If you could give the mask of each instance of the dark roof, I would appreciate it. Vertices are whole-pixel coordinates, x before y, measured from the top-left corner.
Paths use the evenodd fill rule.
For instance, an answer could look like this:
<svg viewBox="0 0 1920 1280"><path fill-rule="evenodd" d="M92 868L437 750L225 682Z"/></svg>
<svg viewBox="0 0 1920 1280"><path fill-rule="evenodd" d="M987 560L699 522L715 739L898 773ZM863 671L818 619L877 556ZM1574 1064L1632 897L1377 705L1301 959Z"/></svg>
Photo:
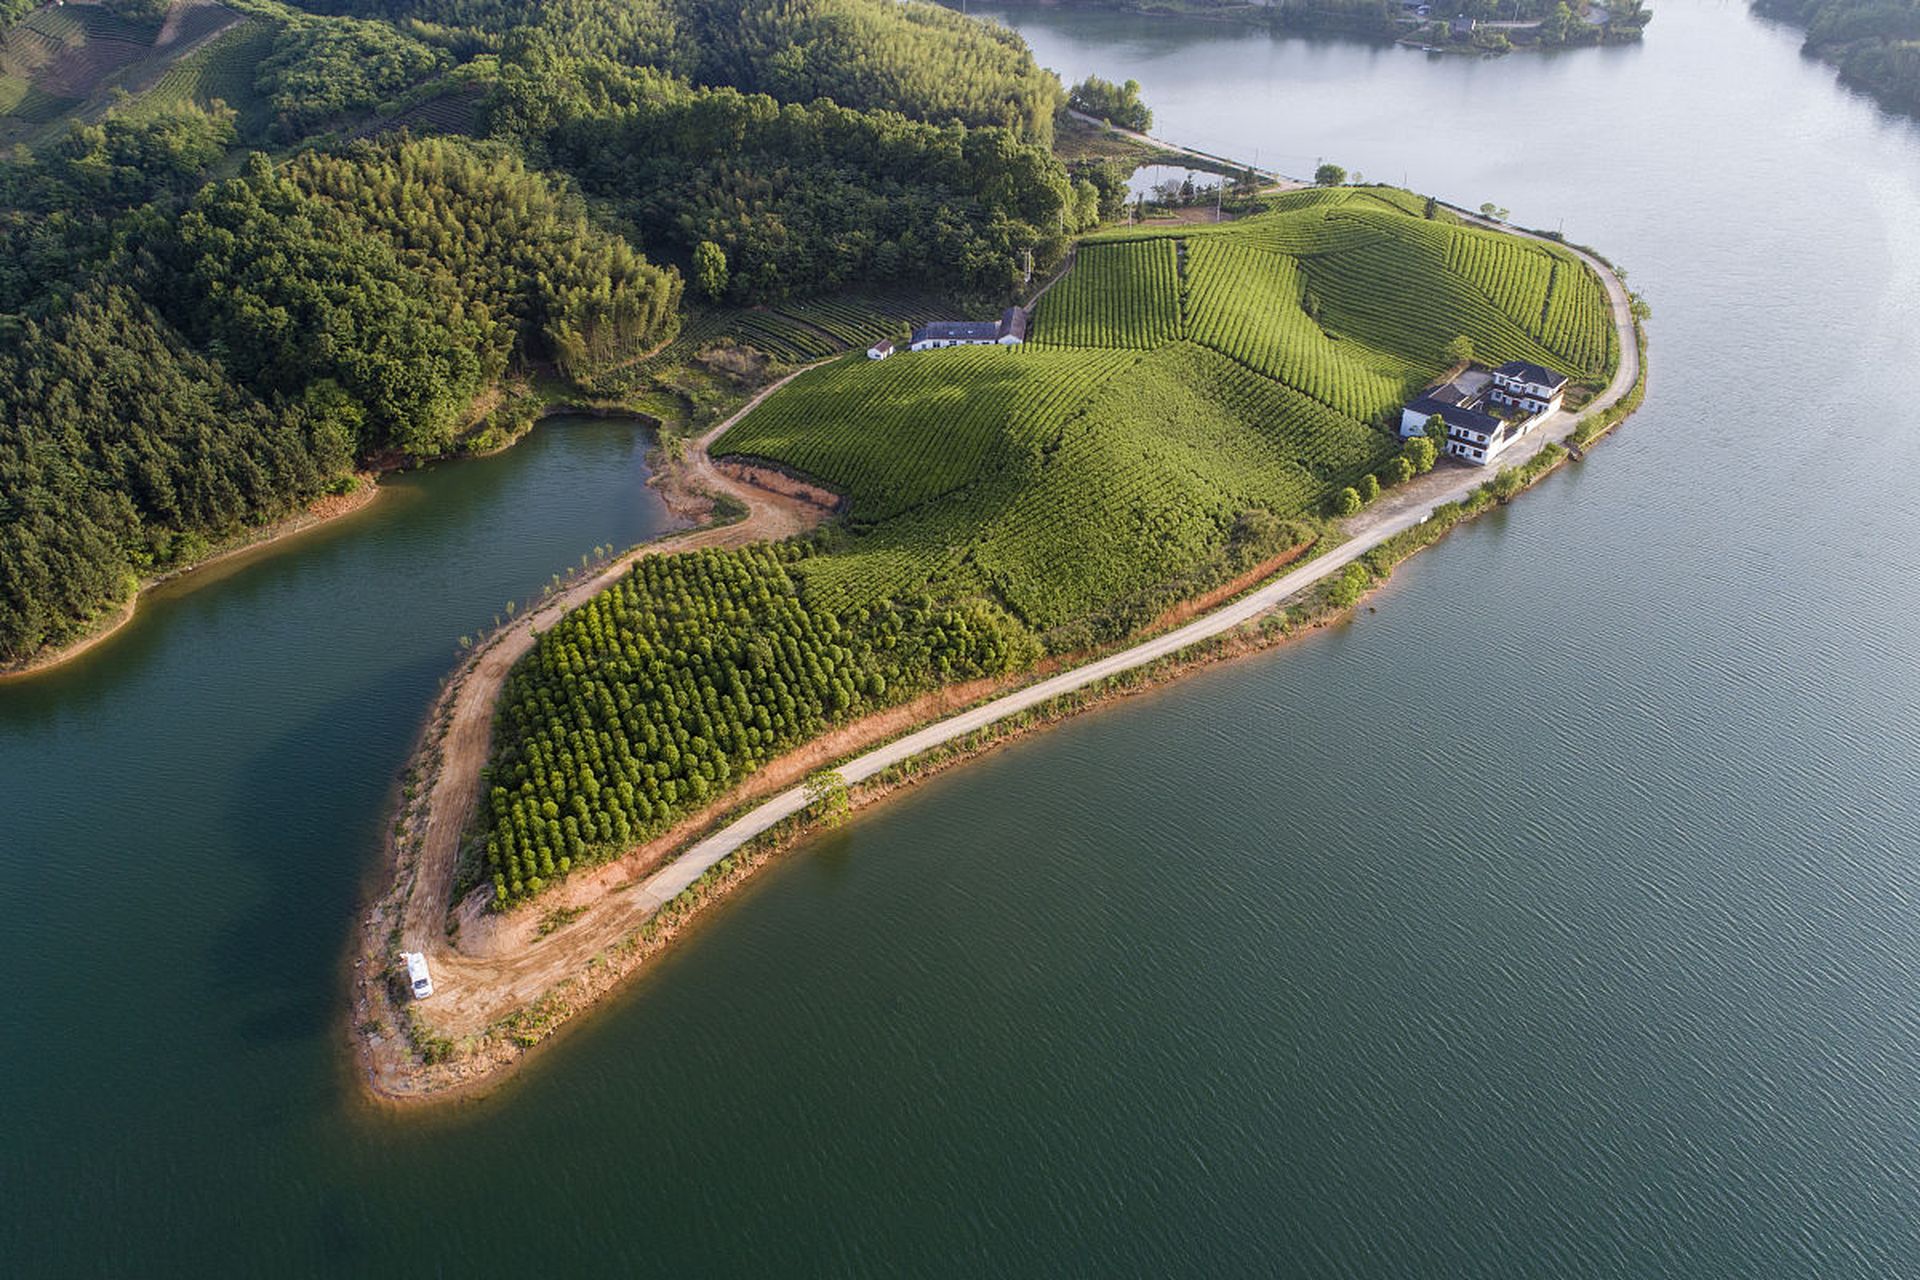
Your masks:
<svg viewBox="0 0 1920 1280"><path fill-rule="evenodd" d="M1569 380L1567 375L1529 362L1514 360L1499 366L1493 373L1527 382L1557 388L1565 385Z"/></svg>
<svg viewBox="0 0 1920 1280"><path fill-rule="evenodd" d="M975 321L941 322L929 323L913 331L912 341L933 340L994 342L1001 334L1000 323Z"/></svg>
<svg viewBox="0 0 1920 1280"><path fill-rule="evenodd" d="M1463 15L1453 19L1450 24L1451 30L1455 33L1470 33L1474 31L1476 25L1474 19Z"/></svg>
<svg viewBox="0 0 1920 1280"><path fill-rule="evenodd" d="M869 350L891 351L895 345L892 339L884 338L872 344Z"/></svg>
<svg viewBox="0 0 1920 1280"><path fill-rule="evenodd" d="M1428 389L1421 398L1447 405L1458 405L1469 404L1478 397L1453 383L1447 383Z"/></svg>
<svg viewBox="0 0 1920 1280"><path fill-rule="evenodd" d="M1003 313L999 326L1001 336L1009 335L1024 340L1027 329L1027 315L1023 308L1009 307Z"/></svg>
<svg viewBox="0 0 1920 1280"><path fill-rule="evenodd" d="M1504 426L1504 422L1490 414L1441 401L1431 397L1423 397L1406 406L1414 413L1429 416L1439 414L1449 427L1456 427L1482 434L1490 435Z"/></svg>

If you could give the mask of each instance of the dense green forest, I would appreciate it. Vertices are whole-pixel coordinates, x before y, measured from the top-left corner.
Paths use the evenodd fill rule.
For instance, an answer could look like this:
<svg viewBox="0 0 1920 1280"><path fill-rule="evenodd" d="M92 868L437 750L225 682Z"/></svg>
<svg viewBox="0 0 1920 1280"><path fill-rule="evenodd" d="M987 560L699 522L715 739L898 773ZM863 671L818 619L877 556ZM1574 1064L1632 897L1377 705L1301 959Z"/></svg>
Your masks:
<svg viewBox="0 0 1920 1280"><path fill-rule="evenodd" d="M1836 65L1843 81L1870 93L1886 107L1920 116L1920 0L1755 0L1756 11L1806 28L1805 50Z"/></svg>
<svg viewBox="0 0 1920 1280"><path fill-rule="evenodd" d="M592 381L672 337L682 320L682 277L692 276L710 301L788 305L856 283L1003 299L1029 259L1042 270L1122 198L1118 176L1096 166L1072 175L1048 149L1062 88L1011 33L931 5L880 0L316 0L293 7L270 0L175 11L184 57L153 47L168 0L114 0L109 6L0 7L28 33L0 32L0 124L25 143L0 160L0 483L0 663L75 636L150 572L189 562L223 539L295 510L368 464L444 454L479 424L500 380L538 371ZM152 88L129 99L107 92L117 68L136 69Z"/></svg>

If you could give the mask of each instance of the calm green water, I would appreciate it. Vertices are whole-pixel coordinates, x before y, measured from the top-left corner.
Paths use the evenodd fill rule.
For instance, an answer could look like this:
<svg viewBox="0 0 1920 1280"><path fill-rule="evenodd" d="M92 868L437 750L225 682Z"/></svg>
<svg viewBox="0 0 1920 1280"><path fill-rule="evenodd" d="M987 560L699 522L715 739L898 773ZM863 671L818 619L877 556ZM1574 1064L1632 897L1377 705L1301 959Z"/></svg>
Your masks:
<svg viewBox="0 0 1920 1280"><path fill-rule="evenodd" d="M1483 64L1078 13L1014 16L1049 66L1141 79L1166 135L1299 170L1320 155L1473 205L1487 198L1617 256L1657 310L1649 406L1593 459L1417 560L1355 625L1084 719L943 778L777 866L619 1000L487 1103L403 1121L359 1110L338 1061L341 958L388 787L457 638L595 542L632 540L663 522L636 494L641 442L604 423L548 429L506 457L411 478L364 518L153 607L140 625L73 671L0 690L1 865L13 900L0 951L11 994L0 1056L0 1257L11 1274L1003 1274L1872 1277L1920 1274L1920 548L1911 403L1920 398L1920 131L1880 115L1738 6L1663 3L1647 47Z"/></svg>

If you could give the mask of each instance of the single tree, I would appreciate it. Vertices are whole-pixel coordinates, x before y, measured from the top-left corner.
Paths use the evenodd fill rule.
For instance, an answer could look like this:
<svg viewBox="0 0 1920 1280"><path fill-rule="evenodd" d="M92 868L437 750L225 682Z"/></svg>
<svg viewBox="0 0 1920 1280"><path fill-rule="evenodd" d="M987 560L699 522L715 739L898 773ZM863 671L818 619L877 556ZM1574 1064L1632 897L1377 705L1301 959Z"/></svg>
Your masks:
<svg viewBox="0 0 1920 1280"><path fill-rule="evenodd" d="M693 256L693 271L696 285L710 300L720 301L727 290L729 280L728 262L724 249L711 240L703 240L696 246Z"/></svg>
<svg viewBox="0 0 1920 1280"><path fill-rule="evenodd" d="M1443 356L1449 364L1457 367L1470 364L1474 358L1474 346L1469 336L1462 334L1453 339L1444 347Z"/></svg>
<svg viewBox="0 0 1920 1280"><path fill-rule="evenodd" d="M808 778L805 784L808 817L824 828L834 828L844 824L851 812L850 796L846 781L840 772L830 770L817 773Z"/></svg>
<svg viewBox="0 0 1920 1280"><path fill-rule="evenodd" d="M1319 165L1315 172L1315 183L1320 186L1337 186L1343 184L1346 180L1346 170L1338 164L1327 162Z"/></svg>
<svg viewBox="0 0 1920 1280"><path fill-rule="evenodd" d="M1432 469L1437 459L1437 448L1433 440L1423 435L1408 439L1403 447L1403 459L1409 463L1414 474L1424 474Z"/></svg>
<svg viewBox="0 0 1920 1280"><path fill-rule="evenodd" d="M1359 492L1363 503L1371 503L1379 497L1381 490L1381 484L1379 478L1373 474L1368 474L1362 477L1359 487Z"/></svg>
<svg viewBox="0 0 1920 1280"><path fill-rule="evenodd" d="M1335 499L1335 509L1337 514L1341 516L1350 516L1358 512L1362 508L1363 504L1359 491L1352 487L1346 487L1341 490Z"/></svg>

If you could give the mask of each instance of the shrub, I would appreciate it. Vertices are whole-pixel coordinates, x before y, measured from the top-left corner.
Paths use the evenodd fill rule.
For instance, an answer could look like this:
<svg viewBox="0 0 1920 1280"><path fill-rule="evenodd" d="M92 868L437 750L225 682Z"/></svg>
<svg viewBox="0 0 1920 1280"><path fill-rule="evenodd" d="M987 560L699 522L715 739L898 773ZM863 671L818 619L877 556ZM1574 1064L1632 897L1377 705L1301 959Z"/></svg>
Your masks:
<svg viewBox="0 0 1920 1280"><path fill-rule="evenodd" d="M1354 487L1348 487L1341 490L1335 500L1335 509L1337 514L1341 516L1350 516L1358 512L1364 504L1359 493Z"/></svg>

